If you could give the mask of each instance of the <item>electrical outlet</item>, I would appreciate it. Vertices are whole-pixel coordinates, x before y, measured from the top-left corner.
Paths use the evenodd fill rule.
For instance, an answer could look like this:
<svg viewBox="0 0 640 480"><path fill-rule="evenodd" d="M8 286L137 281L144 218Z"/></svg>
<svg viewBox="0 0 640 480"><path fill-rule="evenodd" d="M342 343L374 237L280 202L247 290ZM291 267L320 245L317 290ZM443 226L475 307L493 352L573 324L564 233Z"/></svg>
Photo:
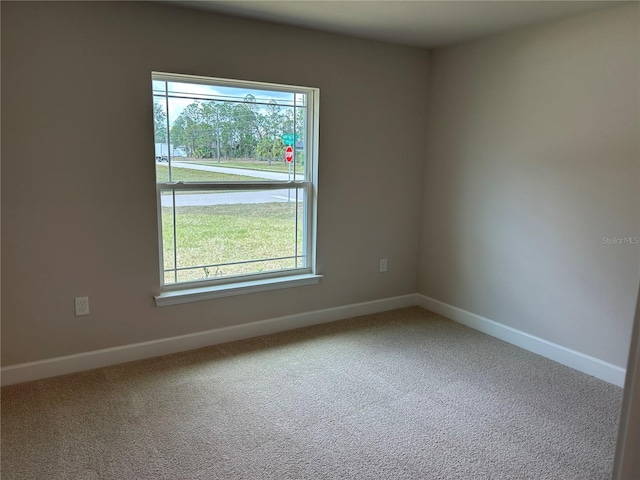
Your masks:
<svg viewBox="0 0 640 480"><path fill-rule="evenodd" d="M75 315L78 316L89 315L89 297L75 297Z"/></svg>
<svg viewBox="0 0 640 480"><path fill-rule="evenodd" d="M384 259L380 259L379 264L379 271L382 272L387 272L387 258L382 258Z"/></svg>

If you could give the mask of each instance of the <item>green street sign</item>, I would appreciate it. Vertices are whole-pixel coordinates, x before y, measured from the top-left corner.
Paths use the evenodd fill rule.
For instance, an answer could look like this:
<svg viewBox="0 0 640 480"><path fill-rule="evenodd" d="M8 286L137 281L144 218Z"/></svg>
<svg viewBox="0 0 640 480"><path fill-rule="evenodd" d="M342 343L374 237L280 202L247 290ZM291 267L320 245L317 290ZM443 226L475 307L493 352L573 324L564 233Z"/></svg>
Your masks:
<svg viewBox="0 0 640 480"><path fill-rule="evenodd" d="M294 138L294 134L282 134L281 137L283 141L286 146L293 145L295 141L299 140L299 134L295 134L295 140Z"/></svg>

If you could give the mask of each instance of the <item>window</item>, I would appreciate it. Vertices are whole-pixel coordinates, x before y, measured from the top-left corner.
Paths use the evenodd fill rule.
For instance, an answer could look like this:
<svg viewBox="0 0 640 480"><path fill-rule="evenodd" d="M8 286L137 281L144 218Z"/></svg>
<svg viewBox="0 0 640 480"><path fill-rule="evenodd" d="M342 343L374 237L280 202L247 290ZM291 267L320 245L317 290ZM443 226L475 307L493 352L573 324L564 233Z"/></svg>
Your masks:
<svg viewBox="0 0 640 480"><path fill-rule="evenodd" d="M152 73L154 111L155 161L162 293L156 297L157 304L161 305L289 286L317 283L320 277L315 273L315 241L317 176L318 89L242 81L160 73Z"/></svg>

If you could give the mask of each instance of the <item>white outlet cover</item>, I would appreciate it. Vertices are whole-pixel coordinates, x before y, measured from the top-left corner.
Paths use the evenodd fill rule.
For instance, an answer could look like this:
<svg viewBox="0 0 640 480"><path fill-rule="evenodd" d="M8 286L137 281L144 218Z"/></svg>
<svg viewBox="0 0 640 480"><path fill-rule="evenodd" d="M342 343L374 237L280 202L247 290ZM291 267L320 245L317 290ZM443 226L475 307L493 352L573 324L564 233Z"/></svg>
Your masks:
<svg viewBox="0 0 640 480"><path fill-rule="evenodd" d="M385 257L384 259L380 259L379 265L380 267L380 272L386 272L387 270L387 260Z"/></svg>
<svg viewBox="0 0 640 480"><path fill-rule="evenodd" d="M89 315L89 297L75 297L75 315L78 316Z"/></svg>

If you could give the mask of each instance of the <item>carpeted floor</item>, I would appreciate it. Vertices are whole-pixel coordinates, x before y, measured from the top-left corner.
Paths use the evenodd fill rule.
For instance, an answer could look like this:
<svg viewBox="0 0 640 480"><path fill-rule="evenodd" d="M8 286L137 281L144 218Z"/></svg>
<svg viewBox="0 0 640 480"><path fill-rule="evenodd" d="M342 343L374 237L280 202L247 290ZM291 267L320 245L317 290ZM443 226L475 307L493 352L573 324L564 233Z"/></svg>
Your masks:
<svg viewBox="0 0 640 480"><path fill-rule="evenodd" d="M623 390L415 307L352 319L164 357L4 388L2 392L2 479L14 479L416 479L544 479L581 480L610 478L621 398Z"/></svg>

